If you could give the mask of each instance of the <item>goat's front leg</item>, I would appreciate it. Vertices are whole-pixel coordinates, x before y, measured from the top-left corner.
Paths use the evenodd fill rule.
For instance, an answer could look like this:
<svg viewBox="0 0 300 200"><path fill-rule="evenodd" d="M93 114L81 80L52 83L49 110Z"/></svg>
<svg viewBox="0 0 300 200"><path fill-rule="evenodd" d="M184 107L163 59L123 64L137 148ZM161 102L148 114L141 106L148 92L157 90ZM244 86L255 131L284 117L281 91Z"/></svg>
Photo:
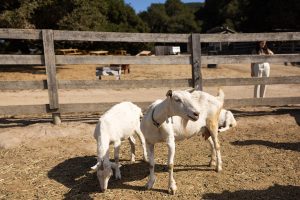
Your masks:
<svg viewBox="0 0 300 200"><path fill-rule="evenodd" d="M121 175L119 162L119 153L121 142L120 140L119 140L115 142L114 145L114 157L116 166L115 171L115 178L117 179L121 179Z"/></svg>
<svg viewBox="0 0 300 200"><path fill-rule="evenodd" d="M128 139L130 143L131 149L131 162L135 162L135 142L136 144L135 139L133 136L130 136Z"/></svg>
<svg viewBox="0 0 300 200"><path fill-rule="evenodd" d="M154 144L149 144L151 143L146 142L146 146L147 152L149 163L149 170L150 172L148 181L145 187L147 188L145 189L149 189L153 188L156 178L154 172L155 165L154 156Z"/></svg>
<svg viewBox="0 0 300 200"><path fill-rule="evenodd" d="M175 150L175 142L174 135L170 135L167 140L168 150L168 163L169 181L169 186L168 190L170 194L175 194L177 190L176 182L175 181L173 175L174 162Z"/></svg>

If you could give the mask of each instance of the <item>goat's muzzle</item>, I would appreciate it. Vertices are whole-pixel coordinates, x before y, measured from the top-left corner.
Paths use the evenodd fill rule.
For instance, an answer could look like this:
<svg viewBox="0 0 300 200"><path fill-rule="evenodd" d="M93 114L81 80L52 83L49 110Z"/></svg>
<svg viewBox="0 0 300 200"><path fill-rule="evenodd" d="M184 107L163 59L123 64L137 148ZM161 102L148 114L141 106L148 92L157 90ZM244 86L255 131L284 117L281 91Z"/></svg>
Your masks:
<svg viewBox="0 0 300 200"><path fill-rule="evenodd" d="M193 114L192 115L188 115L188 118L192 120L193 121L197 121L199 118L199 113L197 112L193 112Z"/></svg>

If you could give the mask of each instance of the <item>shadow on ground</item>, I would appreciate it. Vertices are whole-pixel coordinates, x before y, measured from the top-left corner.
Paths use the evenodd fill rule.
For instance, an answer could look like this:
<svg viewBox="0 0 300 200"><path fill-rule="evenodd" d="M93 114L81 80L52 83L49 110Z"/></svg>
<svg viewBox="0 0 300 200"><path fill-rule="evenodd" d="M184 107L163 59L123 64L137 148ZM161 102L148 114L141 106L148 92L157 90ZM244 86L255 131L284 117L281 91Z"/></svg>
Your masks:
<svg viewBox="0 0 300 200"><path fill-rule="evenodd" d="M259 140L247 140L243 141L239 141L231 142L232 145L242 146L259 145L265 146L278 149L284 150L288 150L300 152L300 142L290 143L283 143L279 142L279 143L269 141Z"/></svg>
<svg viewBox="0 0 300 200"><path fill-rule="evenodd" d="M300 108L298 107L294 107L294 106L292 107L270 107L272 108L271 110L253 111L248 111L238 110L232 109L231 111L233 112L234 116L238 118L241 117L250 117L270 115L281 115L288 114L295 118L296 123L300 126Z"/></svg>
<svg viewBox="0 0 300 200"><path fill-rule="evenodd" d="M6 118L0 118L0 128L9 128L20 127L24 127L35 124L41 124L52 123L52 121L53 121L51 117L43 117L35 118L37 117L27 118L22 118L8 117ZM100 114L91 114L88 116L63 116L62 118L62 122L80 122L93 125L97 123L99 118Z"/></svg>
<svg viewBox="0 0 300 200"><path fill-rule="evenodd" d="M96 174L97 173L93 171L89 168L94 165L97 161L94 156L85 156L83 157L77 157L66 160L64 162L60 163L48 172L48 177L70 188L69 192L65 194L65 199L91 199L90 194L95 193L99 193L100 189ZM114 177L111 177L108 188L113 190L114 189L122 189L139 190L144 190L144 187L136 186L132 186L127 183L130 182L143 179L147 177L148 173L148 164L144 162L137 162L135 163L122 165L121 169L122 179L120 180L114 180ZM158 165L158 170L164 168Z"/></svg>
<svg viewBox="0 0 300 200"><path fill-rule="evenodd" d="M208 193L203 195L202 198L208 200L298 200L300 196L300 187L298 186L286 185L288 186L279 185L275 184L275 185L270 187L265 190L240 190L233 192L225 191L221 193Z"/></svg>
<svg viewBox="0 0 300 200"><path fill-rule="evenodd" d="M65 195L64 193L65 199L91 199L90 195L94 193L100 193L100 187L97 178L96 173L89 168L96 163L96 158L93 156L85 156L83 157L76 157L68 159L61 163L60 163L48 172L48 177L62 184L71 189ZM146 184L148 173L149 175L148 164L142 161L138 161L134 163L130 163L128 160L124 162L130 164L122 164L121 170L122 180L115 180L113 176L110 178L108 189L112 190L117 189L121 189L141 191L145 190L145 186L134 186L129 183L135 181L145 179L145 184ZM175 167L174 172L195 170L202 171L214 171L206 165L197 165L187 166L179 165ZM155 173L166 172L166 174L168 170L166 165L155 164ZM167 189L152 189L152 191L160 192L164 193L168 193Z"/></svg>

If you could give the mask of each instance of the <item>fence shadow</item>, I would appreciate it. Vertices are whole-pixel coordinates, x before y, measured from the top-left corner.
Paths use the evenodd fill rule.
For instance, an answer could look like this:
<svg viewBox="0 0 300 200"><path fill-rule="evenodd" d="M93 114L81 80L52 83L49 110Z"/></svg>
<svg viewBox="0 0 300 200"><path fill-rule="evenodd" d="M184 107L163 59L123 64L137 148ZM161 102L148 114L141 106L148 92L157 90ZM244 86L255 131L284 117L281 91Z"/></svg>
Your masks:
<svg viewBox="0 0 300 200"><path fill-rule="evenodd" d="M203 195L202 198L208 200L242 200L240 199L247 200L253 200L257 199L270 200L298 200L300 196L300 188L299 186L295 186L289 185L285 186L276 184L275 185L270 187L265 190L241 190L233 192L225 191L221 193L208 193Z"/></svg>
<svg viewBox="0 0 300 200"><path fill-rule="evenodd" d="M3 128L24 127L35 124L52 123L53 121L51 117L28 118L19 118L3 117L5 118L0 118L0 129ZM62 119L62 123L67 122L80 122L93 125L97 123L100 115L94 115L92 114L88 116L63 116Z"/></svg>
<svg viewBox="0 0 300 200"><path fill-rule="evenodd" d="M295 118L296 123L300 126L300 108L296 107L269 107L274 109L270 110L254 111L246 111L234 109L230 110L233 112L234 116L238 118L241 117L250 117L270 115L281 115L288 114Z"/></svg>
<svg viewBox="0 0 300 200"><path fill-rule="evenodd" d="M265 146L278 149L288 150L300 152L300 142L290 143L278 143L269 141L259 140L246 140L244 141L239 141L231 142L232 145L242 146L259 145Z"/></svg>

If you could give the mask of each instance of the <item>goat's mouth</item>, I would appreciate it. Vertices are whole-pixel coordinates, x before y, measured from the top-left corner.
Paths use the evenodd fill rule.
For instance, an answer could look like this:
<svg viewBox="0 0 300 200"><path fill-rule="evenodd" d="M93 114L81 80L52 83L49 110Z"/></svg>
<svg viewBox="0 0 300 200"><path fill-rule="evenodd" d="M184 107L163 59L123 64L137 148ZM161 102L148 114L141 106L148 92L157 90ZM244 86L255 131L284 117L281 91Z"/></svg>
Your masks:
<svg viewBox="0 0 300 200"><path fill-rule="evenodd" d="M197 121L199 119L199 115L192 115L194 116L190 115L187 115L189 119L193 121Z"/></svg>

